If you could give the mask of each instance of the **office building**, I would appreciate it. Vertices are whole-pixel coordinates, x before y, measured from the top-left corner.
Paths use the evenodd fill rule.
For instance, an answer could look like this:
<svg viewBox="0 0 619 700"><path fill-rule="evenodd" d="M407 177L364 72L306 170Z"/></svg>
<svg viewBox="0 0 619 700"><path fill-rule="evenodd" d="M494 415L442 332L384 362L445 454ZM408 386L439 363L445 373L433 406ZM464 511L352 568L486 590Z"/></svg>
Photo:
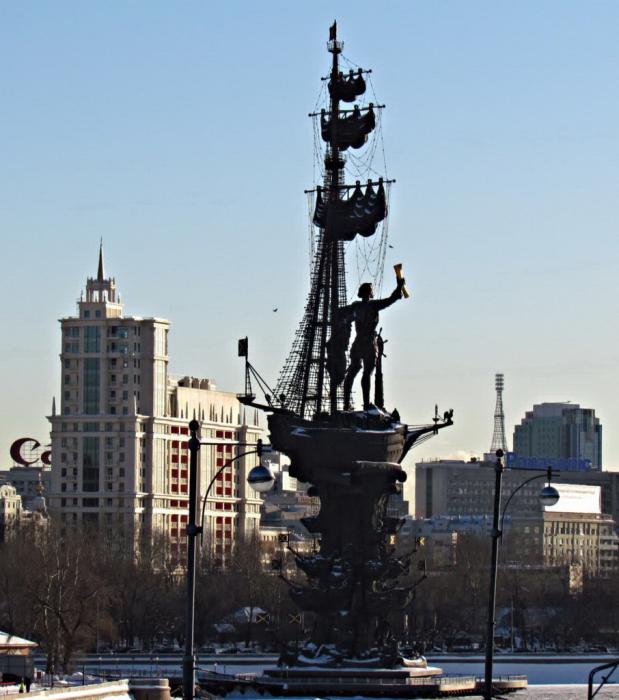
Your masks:
<svg viewBox="0 0 619 700"><path fill-rule="evenodd" d="M560 494L559 502L551 508L542 509L538 496L544 481L545 471L539 471L541 478L523 486L510 501L506 522L506 534L517 535L520 561L551 566L577 563L590 575L602 574L617 569L617 539L615 531L619 516L619 472L562 472L559 479L552 482ZM437 460L417 463L416 468L416 516L424 525L416 525L414 531L424 534L450 532L472 534L475 523L484 529L492 518L495 480L494 461ZM514 491L536 471L507 470L503 473L502 500L503 506Z"/></svg>
<svg viewBox="0 0 619 700"><path fill-rule="evenodd" d="M20 497L25 507L29 508L31 502L36 500L41 492L46 493L50 492L51 482L51 469L47 467L30 466L32 467L14 466L9 469L4 471L0 471L0 483L4 482L13 486Z"/></svg>
<svg viewBox="0 0 619 700"><path fill-rule="evenodd" d="M511 533L512 537L517 537L517 550L522 561L540 562L545 566L580 566L586 576L603 576L619 570L619 538L615 530L615 521L601 511L601 490L599 486L557 483L553 485L559 490L560 499L554 506L543 506L526 517L514 518Z"/></svg>
<svg viewBox="0 0 619 700"><path fill-rule="evenodd" d="M22 502L21 498L14 487L8 483L0 484L0 543L5 541L9 538L11 530L16 527L21 519L22 513Z"/></svg>
<svg viewBox="0 0 619 700"><path fill-rule="evenodd" d="M49 500L50 510L66 524L96 525L111 537L122 536L135 545L141 537L152 538L161 533L182 555L188 504L188 422L195 416L200 422L200 440L211 443L199 451L198 490L202 497L218 469L238 453L248 451L261 435L257 412L243 408L233 393L218 391L212 380L189 377L175 379L168 374L168 337L170 324L166 319L125 316L115 280L104 273L103 254L100 249L97 277L87 279L85 292L78 302L78 316L61 319L62 340L60 358L62 388L59 413L53 408L50 418L52 445L52 478ZM257 460L253 454L238 460L216 480L205 509L205 541L220 561L230 552L236 535L258 532L261 500L245 479Z"/></svg>
<svg viewBox="0 0 619 700"><path fill-rule="evenodd" d="M423 519L439 516L491 516L493 511L495 474L493 461L434 460L417 463L415 469L415 517ZM520 511L527 513L538 504L538 498L541 480L524 487L514 498L510 506L510 513L514 515ZM502 497L504 503L509 494L525 479L535 474L529 473L523 477L522 472L506 470L503 476Z"/></svg>
<svg viewBox="0 0 619 700"><path fill-rule="evenodd" d="M16 488L11 483L4 483L0 482L0 543L9 540L16 533L18 528L26 525L43 526L48 522L48 516L46 503L41 482L38 483L39 489L38 494L29 501L28 508L26 508Z"/></svg>
<svg viewBox="0 0 619 700"><path fill-rule="evenodd" d="M602 470L602 427L593 409L581 408L578 404L566 403L543 403L534 406L514 429L513 447L515 459L524 462L518 466L531 466L530 460L559 460L554 465L564 470Z"/></svg>

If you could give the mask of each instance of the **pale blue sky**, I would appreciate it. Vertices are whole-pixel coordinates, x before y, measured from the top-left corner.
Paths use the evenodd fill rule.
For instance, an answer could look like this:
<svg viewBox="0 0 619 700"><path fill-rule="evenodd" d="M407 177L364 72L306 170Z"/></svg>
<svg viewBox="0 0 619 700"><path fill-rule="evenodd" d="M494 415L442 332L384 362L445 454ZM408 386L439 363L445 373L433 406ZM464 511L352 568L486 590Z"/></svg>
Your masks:
<svg viewBox="0 0 619 700"><path fill-rule="evenodd" d="M384 313L389 355L385 370L388 401L412 424L430 419L435 402L455 409L456 425L415 453L412 457L481 453L490 447L494 403L493 374L503 370L508 431L535 401L570 400L595 408L604 425L605 468L619 468L619 441L612 429L619 422L617 313L619 257L617 199L619 180L619 2L362 2L89 2L6 0L0 4L0 158L1 291L5 337L0 380L3 390L0 453L8 465L8 443L20 434L44 439L52 394L59 394L59 318L73 313L87 274L94 274L99 236L105 239L107 271L115 275L129 314L162 316L172 320L171 371L213 377L222 389L238 391L243 375L234 347L238 336L250 335L253 361L274 382L300 319L308 283L307 215L303 190L312 184L313 136L308 113L313 107L330 59L324 48L330 22L337 17L347 57L372 70L377 96L388 105L383 121L389 175L398 179L392 194L388 264L403 262L414 297Z"/></svg>

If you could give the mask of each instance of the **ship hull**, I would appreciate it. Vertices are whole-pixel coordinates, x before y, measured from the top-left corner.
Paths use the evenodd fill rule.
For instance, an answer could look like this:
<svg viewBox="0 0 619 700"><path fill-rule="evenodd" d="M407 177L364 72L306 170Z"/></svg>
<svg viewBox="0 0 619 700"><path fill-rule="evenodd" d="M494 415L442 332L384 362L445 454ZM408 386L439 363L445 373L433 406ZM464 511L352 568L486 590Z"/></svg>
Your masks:
<svg viewBox="0 0 619 700"><path fill-rule="evenodd" d="M317 471L329 471L332 475L348 473L356 462L363 461L382 463L398 463L403 453L407 435L407 426L393 420L388 415L377 411L376 415L361 413L338 414L335 418L322 421L311 421L285 414L271 414L268 419L271 443L275 449L287 455L291 460L290 475L304 482L313 482Z"/></svg>

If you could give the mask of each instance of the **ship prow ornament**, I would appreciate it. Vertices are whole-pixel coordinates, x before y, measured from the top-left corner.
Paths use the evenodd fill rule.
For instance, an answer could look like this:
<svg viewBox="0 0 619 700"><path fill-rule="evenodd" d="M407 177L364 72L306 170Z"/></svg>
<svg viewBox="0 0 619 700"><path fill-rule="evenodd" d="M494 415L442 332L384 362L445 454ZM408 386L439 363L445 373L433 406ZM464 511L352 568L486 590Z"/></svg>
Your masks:
<svg viewBox="0 0 619 700"><path fill-rule="evenodd" d="M310 492L320 498L320 514L303 522L312 533L320 534L320 549L313 555L296 555L298 567L306 576L305 584L289 582L291 595L301 609L314 616L313 632L305 648L286 659L288 678L292 669L307 666L325 668L374 668L400 670L408 676L438 674L440 669L428 669L423 659L405 660L389 627L389 614L410 604L416 584L399 585L398 577L409 572L414 556L396 554L395 537L402 522L386 513L390 496L399 492L407 476L400 463L414 445L452 424L452 410L421 425L405 424L397 410L385 410L382 368L385 342L379 327L380 315L408 295L401 264L396 265L395 287L389 296L374 299L374 283L381 280L387 245L385 223L388 212L388 190L393 181L386 178L346 184L347 160L354 164L358 175L360 156L347 155L364 147L376 127L380 104L359 102L351 109L342 109L341 103L361 101L367 89L367 71L357 68L347 72L340 69L343 45L332 25L327 48L331 54L331 69L327 81L328 106L313 116L320 121L315 132L324 143L323 181L314 191L312 223L315 228L314 251L308 299L291 351L273 391L248 360L248 339L239 341L239 355L245 357L246 374L245 391L238 400L267 411L271 445L291 459L290 475L310 485ZM346 278L346 249L360 240L373 241L380 269L359 281L357 300L348 301ZM363 402L354 410L352 390L360 372ZM265 401L258 401L252 387L252 378L265 395Z"/></svg>

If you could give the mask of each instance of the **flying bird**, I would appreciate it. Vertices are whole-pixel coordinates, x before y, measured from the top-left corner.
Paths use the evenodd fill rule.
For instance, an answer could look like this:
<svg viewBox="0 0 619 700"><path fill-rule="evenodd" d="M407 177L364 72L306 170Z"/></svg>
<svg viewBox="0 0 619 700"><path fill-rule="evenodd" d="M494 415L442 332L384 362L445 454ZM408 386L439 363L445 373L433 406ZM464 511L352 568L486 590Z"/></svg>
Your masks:
<svg viewBox="0 0 619 700"><path fill-rule="evenodd" d="M278 311L278 307L274 307L276 308L273 308L273 312L277 312Z"/></svg>

